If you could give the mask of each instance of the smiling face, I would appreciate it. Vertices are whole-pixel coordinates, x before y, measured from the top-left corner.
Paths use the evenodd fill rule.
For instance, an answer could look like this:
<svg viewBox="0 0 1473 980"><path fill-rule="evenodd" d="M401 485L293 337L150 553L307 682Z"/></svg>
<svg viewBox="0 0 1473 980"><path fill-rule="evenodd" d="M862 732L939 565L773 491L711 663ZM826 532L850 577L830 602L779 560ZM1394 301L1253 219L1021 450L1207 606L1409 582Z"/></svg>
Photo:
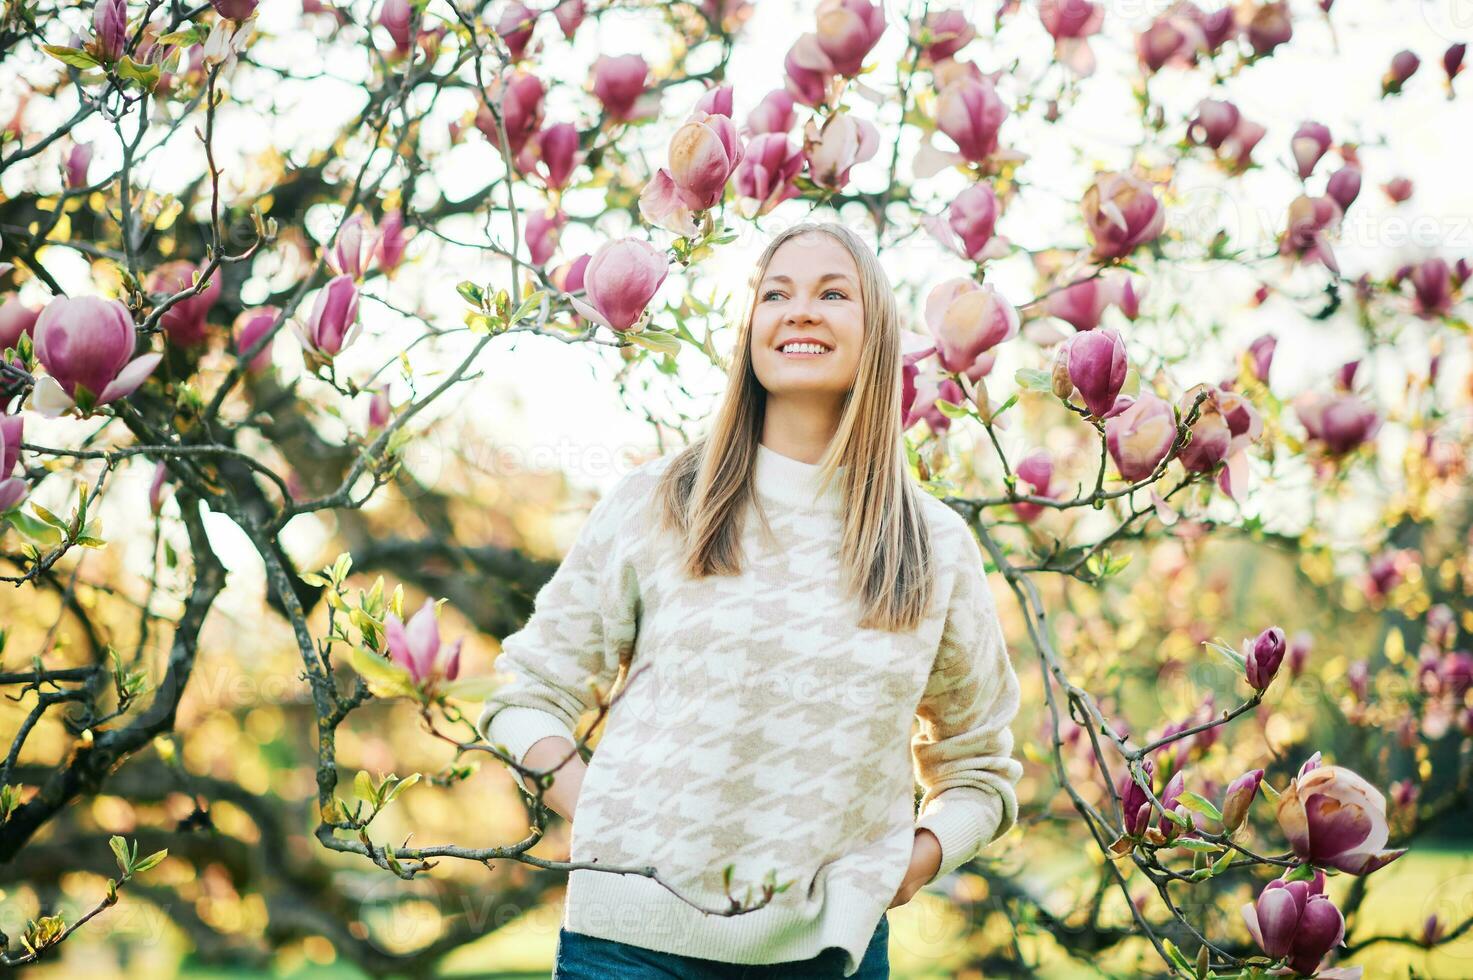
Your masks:
<svg viewBox="0 0 1473 980"><path fill-rule="evenodd" d="M751 359L754 373L769 396L844 395L852 388L857 374L864 335L864 315L857 265L847 249L827 233L809 232L787 239L773 254L757 291L751 326ZM782 348L805 337L811 343L796 350Z"/></svg>

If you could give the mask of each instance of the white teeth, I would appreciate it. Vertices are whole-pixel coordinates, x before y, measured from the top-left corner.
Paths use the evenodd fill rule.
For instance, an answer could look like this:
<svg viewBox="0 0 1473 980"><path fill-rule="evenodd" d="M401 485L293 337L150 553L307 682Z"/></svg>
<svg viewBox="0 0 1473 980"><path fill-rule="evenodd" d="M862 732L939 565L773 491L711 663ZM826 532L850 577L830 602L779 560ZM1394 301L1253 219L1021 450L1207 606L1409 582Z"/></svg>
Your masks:
<svg viewBox="0 0 1473 980"><path fill-rule="evenodd" d="M801 343L784 345L780 350L785 353L822 353L827 352L825 348L817 344Z"/></svg>

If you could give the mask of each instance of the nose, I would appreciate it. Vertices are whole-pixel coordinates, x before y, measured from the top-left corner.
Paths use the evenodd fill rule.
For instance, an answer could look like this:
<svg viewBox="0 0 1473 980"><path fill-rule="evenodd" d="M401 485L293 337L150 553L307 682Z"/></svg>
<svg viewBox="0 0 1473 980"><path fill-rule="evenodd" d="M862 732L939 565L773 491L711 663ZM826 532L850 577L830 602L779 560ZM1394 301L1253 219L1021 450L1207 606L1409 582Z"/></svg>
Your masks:
<svg viewBox="0 0 1473 980"><path fill-rule="evenodd" d="M808 322L816 322L822 318L814 311L811 299L803 298L797 298L789 306L783 322L787 325L793 325Z"/></svg>

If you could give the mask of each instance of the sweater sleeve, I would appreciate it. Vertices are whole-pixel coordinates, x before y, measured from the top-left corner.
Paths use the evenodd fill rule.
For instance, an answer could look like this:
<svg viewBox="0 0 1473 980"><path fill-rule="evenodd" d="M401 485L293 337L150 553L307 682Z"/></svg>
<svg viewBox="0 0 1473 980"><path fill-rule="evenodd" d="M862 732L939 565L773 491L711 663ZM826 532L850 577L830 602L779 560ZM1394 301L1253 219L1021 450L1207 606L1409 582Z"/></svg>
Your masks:
<svg viewBox="0 0 1473 980"><path fill-rule="evenodd" d="M492 669L510 679L486 699L476 727L488 742L504 747L507 755L522 763L528 750L542 738L557 735L574 742L579 715L598 706L592 683L606 696L622 663L634 647L639 611L639 590L634 568L627 560L629 535L620 535L621 524L629 507L627 490L632 474L625 476L595 505L556 572L537 592L532 613L521 629L505 637ZM515 770L510 770L517 785L530 795L536 795Z"/></svg>
<svg viewBox="0 0 1473 980"><path fill-rule="evenodd" d="M942 857L935 881L963 864L1016 823L1017 805L1014 787L1023 774L1021 764L1012 757L1013 737L1009 727L1019 706L1019 689L978 545L967 530L964 551L950 596L939 650L917 711L922 726L910 741L915 774L923 790L917 827L931 830L941 843Z"/></svg>

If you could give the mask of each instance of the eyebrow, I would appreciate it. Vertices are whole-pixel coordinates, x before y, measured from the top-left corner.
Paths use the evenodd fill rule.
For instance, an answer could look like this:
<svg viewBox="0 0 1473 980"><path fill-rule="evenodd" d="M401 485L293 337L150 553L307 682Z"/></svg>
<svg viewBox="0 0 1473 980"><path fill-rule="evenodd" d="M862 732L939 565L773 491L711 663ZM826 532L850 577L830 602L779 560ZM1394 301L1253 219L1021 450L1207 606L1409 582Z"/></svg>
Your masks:
<svg viewBox="0 0 1473 980"><path fill-rule="evenodd" d="M852 279L847 274L836 272L829 272L821 276L818 281L820 283L835 279L843 280L852 282ZM765 276L764 283L769 281L778 282L784 282L790 284L794 281L790 277L780 274Z"/></svg>

